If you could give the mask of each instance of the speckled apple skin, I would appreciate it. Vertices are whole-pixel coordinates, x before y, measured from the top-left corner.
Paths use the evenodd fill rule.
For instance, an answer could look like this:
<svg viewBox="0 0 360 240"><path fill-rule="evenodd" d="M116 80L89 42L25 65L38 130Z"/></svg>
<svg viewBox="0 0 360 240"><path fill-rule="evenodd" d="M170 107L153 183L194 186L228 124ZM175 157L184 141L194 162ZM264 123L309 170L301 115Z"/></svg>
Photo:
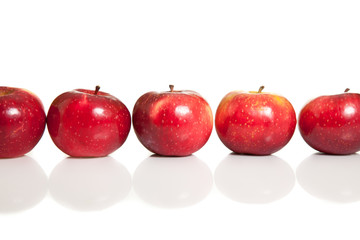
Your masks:
<svg viewBox="0 0 360 240"><path fill-rule="evenodd" d="M94 91L81 89L77 89L72 91L66 92L58 96L52 103L49 109L47 117L47 124L49 133L56 146L65 153L73 157L98 157L105 156L113 152L123 145L129 133L131 126L131 117L129 112L125 105L117 98L107 93L99 91L95 96Z"/></svg>
<svg viewBox="0 0 360 240"><path fill-rule="evenodd" d="M169 156L186 156L195 152L205 145L211 134L213 126L213 117L211 109L206 100L197 93L192 91L175 91L173 92L149 92L141 96L137 101L133 110L133 126L136 134L140 142L150 151L160 155Z"/></svg>
<svg viewBox="0 0 360 240"><path fill-rule="evenodd" d="M225 146L236 153L256 155L269 155L281 149L289 142L292 137L296 127L296 114L292 105L287 99L279 95L264 93L250 93L238 91L234 91L229 93L223 98L218 107L215 118L215 125L218 136Z"/></svg>
<svg viewBox="0 0 360 240"><path fill-rule="evenodd" d="M24 89L4 87L0 87L0 158L10 158L22 156L33 149L42 137L46 124L46 117L43 106L39 98L34 94Z"/></svg>
<svg viewBox="0 0 360 240"><path fill-rule="evenodd" d="M341 94L317 97L304 106L299 115L299 128L301 135L307 144L316 150L329 154L337 154L341 155L354 153L360 150L360 94L352 93L345 93Z"/></svg>

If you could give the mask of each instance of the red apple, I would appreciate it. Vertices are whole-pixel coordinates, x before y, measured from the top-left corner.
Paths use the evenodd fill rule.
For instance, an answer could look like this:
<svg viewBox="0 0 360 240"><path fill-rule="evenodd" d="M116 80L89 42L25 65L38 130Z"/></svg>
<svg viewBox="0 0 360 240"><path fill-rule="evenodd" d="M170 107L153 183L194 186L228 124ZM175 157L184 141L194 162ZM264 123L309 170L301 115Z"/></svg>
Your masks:
<svg viewBox="0 0 360 240"><path fill-rule="evenodd" d="M47 123L50 136L57 147L65 153L74 157L95 157L106 156L119 148L125 141L130 130L131 122L130 113L124 104L117 98L107 93L99 91L98 85L95 91L91 90L78 89L61 94L53 101L48 112L47 119Z"/></svg>
<svg viewBox="0 0 360 240"><path fill-rule="evenodd" d="M172 85L170 85L170 91L164 92L149 92L141 96L137 101L133 110L133 126L136 134L141 143L150 151L160 155L171 156L184 156L189 155L200 149L206 143L210 136L213 125L213 117L211 109L208 103L196 92L187 90L181 91L174 91Z"/></svg>
<svg viewBox="0 0 360 240"><path fill-rule="evenodd" d="M43 106L39 98L34 94L24 89L9 87L0 87L0 158L9 158L22 156L32 150L42 137L46 123L46 117Z"/></svg>
<svg viewBox="0 0 360 240"><path fill-rule="evenodd" d="M264 89L263 85L257 92L250 92L234 91L227 94L220 103L217 109L215 120L215 124L218 136L225 146L237 153L259 155L269 155L283 148L290 140L294 132L296 125L296 115L292 105L286 98L278 95L260 92Z"/></svg>
<svg viewBox="0 0 360 240"><path fill-rule="evenodd" d="M304 106L299 115L299 126L300 132L304 140L313 148L321 152L332 154L351 154L360 150L360 94L354 93L348 93L349 89L346 89L344 93L336 95L322 96L314 99Z"/></svg>

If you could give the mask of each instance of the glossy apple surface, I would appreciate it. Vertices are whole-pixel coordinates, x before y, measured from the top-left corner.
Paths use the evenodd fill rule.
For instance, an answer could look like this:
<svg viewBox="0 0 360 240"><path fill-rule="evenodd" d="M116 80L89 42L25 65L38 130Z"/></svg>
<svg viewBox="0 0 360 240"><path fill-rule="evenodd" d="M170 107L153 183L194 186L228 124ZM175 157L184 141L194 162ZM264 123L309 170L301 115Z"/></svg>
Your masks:
<svg viewBox="0 0 360 240"><path fill-rule="evenodd" d="M6 87L0 87L0 158L9 158L21 156L32 150L42 137L46 124L46 117L43 106L39 98L34 94L25 89Z"/></svg>
<svg viewBox="0 0 360 240"><path fill-rule="evenodd" d="M250 92L234 91L227 94L220 103L217 109L215 120L216 131L221 141L231 150L237 153L259 155L269 155L283 148L290 140L294 132L296 125L296 115L292 105L286 98L278 95L261 92L262 88L257 92Z"/></svg>
<svg viewBox="0 0 360 240"><path fill-rule="evenodd" d="M47 123L50 136L57 147L65 153L74 157L95 157L106 156L119 148L125 141L130 130L131 122L130 113L124 104L117 98L107 93L96 90L91 90L77 89L72 91L66 92L58 96L52 103L48 112Z"/></svg>
<svg viewBox="0 0 360 240"><path fill-rule="evenodd" d="M304 106L299 115L299 129L302 137L311 147L321 152L332 154L351 154L360 150L360 94L347 92L335 95L321 96L312 100Z"/></svg>
<svg viewBox="0 0 360 240"><path fill-rule="evenodd" d="M184 156L189 155L200 149L207 141L210 137L213 125L213 116L209 104L197 93L193 91L174 91L171 86L171 90L166 92L149 92L141 96L137 101L133 110L133 126L136 134L141 143L150 151L160 155L171 156Z"/></svg>

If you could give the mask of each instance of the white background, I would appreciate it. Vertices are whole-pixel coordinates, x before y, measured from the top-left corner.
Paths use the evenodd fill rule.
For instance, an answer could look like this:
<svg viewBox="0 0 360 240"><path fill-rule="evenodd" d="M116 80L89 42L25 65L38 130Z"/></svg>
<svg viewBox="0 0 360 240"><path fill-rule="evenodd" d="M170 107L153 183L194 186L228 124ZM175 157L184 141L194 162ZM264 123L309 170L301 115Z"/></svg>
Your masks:
<svg viewBox="0 0 360 240"><path fill-rule="evenodd" d="M297 113L308 100L320 95L341 93L346 88L359 93L360 35L360 5L359 1L283 0L218 1L182 0L81 1L77 0L39 1L0 0L0 85L27 88L42 98L46 111L55 97L63 92L77 88L93 89L98 83L102 90L118 97L131 111L137 98L147 91L166 91L169 84L174 84L176 89L190 89L199 92L209 103L215 113L218 104L225 94L233 90L257 90L260 85L265 85L265 91L281 94L292 102ZM46 130L40 142L27 156L32 158L0 162L0 184L3 198L15 196L12 187L29 197L29 201L16 199L8 206L3 201L0 209L15 207L9 212L0 211L0 239L9 239L170 239L358 239L360 235L358 228L360 217L360 155L331 158L317 155L302 139L297 130L291 142L271 158L250 158L230 155L230 151L221 144L214 130L208 143L189 160L183 162L148 159L151 154L138 141L132 129L124 145L107 159L72 161L53 145ZM158 202L156 206L147 201L148 193L157 189ZM54 190L48 179L54 178L65 190ZM92 201L83 203L86 209L78 209L75 201L81 201L81 197ZM158 182L145 180L152 174L163 177ZM56 194L68 199L68 203L61 202ZM66 188L72 188L74 193L66 196ZM266 203L250 203L271 200L273 196L276 201ZM25 210L19 211L15 206L28 206ZM130 175L134 179L131 185L128 181ZM193 205L180 207L185 202ZM177 192L184 193L175 199ZM123 183L115 183L121 177Z"/></svg>

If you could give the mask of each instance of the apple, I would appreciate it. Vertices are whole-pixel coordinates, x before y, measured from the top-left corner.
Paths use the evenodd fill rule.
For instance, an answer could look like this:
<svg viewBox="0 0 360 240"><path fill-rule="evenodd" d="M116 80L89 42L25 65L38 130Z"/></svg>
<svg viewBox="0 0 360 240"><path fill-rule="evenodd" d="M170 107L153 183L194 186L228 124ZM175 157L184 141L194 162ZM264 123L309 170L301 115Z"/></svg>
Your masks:
<svg viewBox="0 0 360 240"><path fill-rule="evenodd" d="M107 93L99 91L100 87L98 85L95 90L78 89L66 92L58 96L52 103L49 109L47 117L47 124L49 133L56 146L65 153L73 157L100 157L108 155L119 148L125 141L129 133L131 124L131 117L129 112L125 105L117 98Z"/></svg>
<svg viewBox="0 0 360 240"><path fill-rule="evenodd" d="M46 124L46 115L41 100L34 94L27 90L19 88L9 87L0 87L0 158L10 158L22 156L32 150L42 137Z"/></svg>
<svg viewBox="0 0 360 240"><path fill-rule="evenodd" d="M301 135L307 144L316 150L322 152L329 154L351 154L360 150L360 94L354 93L349 93L347 88L344 93L335 95L321 96L314 99L305 105L301 111L299 117L299 128Z"/></svg>
<svg viewBox="0 0 360 240"><path fill-rule="evenodd" d="M210 106L202 96L196 92L188 90L180 91L174 91L174 86L170 84L170 91L160 92L150 92L146 93L139 98L136 103L133 110L133 126L136 134L140 142L149 150L159 155L170 156L186 156L191 154L200 149L208 140L211 134L213 126L213 116Z"/></svg>
<svg viewBox="0 0 360 240"><path fill-rule="evenodd" d="M293 107L289 101L284 97L275 94L263 93L263 85L258 91L245 92L241 91L233 91L227 94L221 101L217 109L215 120L216 131L223 144L235 153L258 155L269 155L283 148L290 140L293 135L296 125L296 115Z"/></svg>

